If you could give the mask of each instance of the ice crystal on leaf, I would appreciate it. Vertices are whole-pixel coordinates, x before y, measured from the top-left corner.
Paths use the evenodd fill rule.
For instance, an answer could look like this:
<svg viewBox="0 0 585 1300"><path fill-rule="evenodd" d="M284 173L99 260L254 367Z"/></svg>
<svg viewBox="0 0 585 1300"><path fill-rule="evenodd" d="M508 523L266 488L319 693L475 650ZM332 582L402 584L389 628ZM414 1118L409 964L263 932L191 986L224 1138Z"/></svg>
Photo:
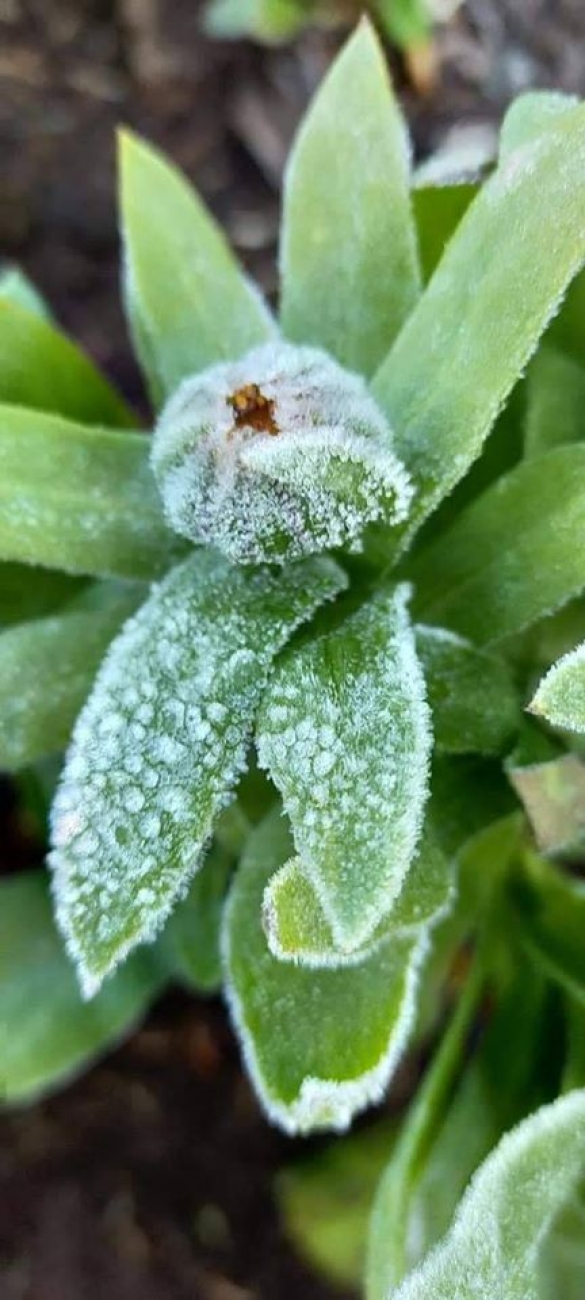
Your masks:
<svg viewBox="0 0 585 1300"><path fill-rule="evenodd" d="M366 525L378 520L397 524L406 518L412 492L406 472L393 452L390 427L359 376L346 371L322 350L279 342L264 344L233 363L221 363L183 381L164 409L154 436L152 462L170 527L191 540L213 544L232 560L241 562L284 561L343 545L356 549Z"/></svg>

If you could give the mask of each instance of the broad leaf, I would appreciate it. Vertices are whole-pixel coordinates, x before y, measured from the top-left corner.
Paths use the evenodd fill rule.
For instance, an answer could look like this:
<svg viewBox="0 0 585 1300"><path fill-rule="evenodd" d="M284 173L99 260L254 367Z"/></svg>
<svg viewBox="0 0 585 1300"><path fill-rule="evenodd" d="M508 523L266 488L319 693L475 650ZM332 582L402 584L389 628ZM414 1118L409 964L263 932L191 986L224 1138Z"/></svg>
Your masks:
<svg viewBox="0 0 585 1300"><path fill-rule="evenodd" d="M218 845L214 843L184 898L174 909L157 942L157 952L171 975L189 988L202 993L215 993L221 986L222 974L220 950L220 928L228 881L232 867L232 856Z"/></svg>
<svg viewBox="0 0 585 1300"><path fill-rule="evenodd" d="M504 117L500 135L500 156L503 160L514 151L530 143L545 131L557 125L562 118L570 116L574 109L579 106L579 100L576 96L568 95L555 91L544 91L540 90L527 92L516 97Z"/></svg>
<svg viewBox="0 0 585 1300"><path fill-rule="evenodd" d="M503 660L479 650L468 641L443 629L421 625L416 628L416 647L423 668L432 716L435 741L438 750L450 754L476 752L488 755L502 752L511 740L520 721L519 700L510 671Z"/></svg>
<svg viewBox="0 0 585 1300"><path fill-rule="evenodd" d="M51 320L51 312L45 301L34 285L25 274L16 266L10 266L0 273L0 298L5 299L22 307L46 320Z"/></svg>
<svg viewBox="0 0 585 1300"><path fill-rule="evenodd" d="M95 992L104 977L139 942L152 939L198 868L216 816L227 803L243 767L255 713L275 654L302 621L344 585L343 574L328 560L315 560L278 573L232 568L211 550L196 554L171 571L113 643L77 723L53 813L53 865L58 918L88 996Z"/></svg>
<svg viewBox="0 0 585 1300"><path fill-rule="evenodd" d="M419 246L422 273L425 283L429 280L441 259L446 247L453 235L477 192L477 186L468 182L449 184L416 184L412 196Z"/></svg>
<svg viewBox="0 0 585 1300"><path fill-rule="evenodd" d="M394 1292L394 1300L481 1300L503 1297L507 1300L538 1300L540 1291L538 1262L541 1245L555 1218L572 1191L585 1165L585 1092L575 1091L535 1113L502 1139L498 1147L478 1171L462 1201L450 1231L422 1265Z"/></svg>
<svg viewBox="0 0 585 1300"><path fill-rule="evenodd" d="M164 572L180 544L166 526L148 461L149 441L142 435L80 425L52 415L41 415L12 405L0 407L0 553L4 559L61 568L73 573L148 578Z"/></svg>
<svg viewBox="0 0 585 1300"><path fill-rule="evenodd" d="M552 347L542 347L529 368L528 381L525 441L525 456L531 457L569 443L585 441L585 369Z"/></svg>
<svg viewBox="0 0 585 1300"><path fill-rule="evenodd" d="M29 306L25 306L14 294L4 295L0 292L0 334L2 345L0 352L0 402L57 414L79 422L125 427L135 425L135 419L123 401L80 350L52 324Z"/></svg>
<svg viewBox="0 0 585 1300"><path fill-rule="evenodd" d="M565 655L555 663L540 683L530 705L530 711L543 718L552 726L578 732L585 732L585 642Z"/></svg>
<svg viewBox="0 0 585 1300"><path fill-rule="evenodd" d="M121 133L120 161L121 215L124 244L124 283L127 312L135 344L156 405L169 395L185 377L220 360L233 359L271 336L274 327L258 293L242 275L223 235L185 178L158 151L127 131Z"/></svg>
<svg viewBox="0 0 585 1300"><path fill-rule="evenodd" d="M90 690L96 673L110 642L123 622L137 607L144 595L142 586L101 583L103 598L97 607L86 609L73 606L53 616L18 624L0 634L0 769L15 771L63 748L68 741L73 724Z"/></svg>
<svg viewBox="0 0 585 1300"><path fill-rule="evenodd" d="M137 954L90 1006L82 1001L72 968L54 924L45 874L39 870L4 878L0 885L0 1069L3 1101L27 1102L75 1073L131 1030L161 986L164 978L148 953Z"/></svg>
<svg viewBox="0 0 585 1300"><path fill-rule="evenodd" d="M372 599L337 628L290 652L277 668L264 700L257 733L259 758L281 792L292 823L296 849L313 884L339 949L350 952L371 938L380 919L389 912L408 872L420 833L427 792L431 733L423 680L407 610L409 589L404 586Z"/></svg>
<svg viewBox="0 0 585 1300"><path fill-rule="evenodd" d="M411 565L409 575L415 583L417 615L426 622L442 624L483 645L512 635L566 602L585 587L585 552L582 542L585 519L585 444L556 449L518 466L470 505L446 533L429 545Z"/></svg>
<svg viewBox="0 0 585 1300"><path fill-rule="evenodd" d="M289 160L285 187L282 247L282 323L285 334L294 341L316 344L326 349L347 367L370 375L381 361L418 298L419 282L415 235L409 192L409 148L405 125L389 81L385 56L369 23L364 19L333 65L305 117Z"/></svg>
<svg viewBox="0 0 585 1300"><path fill-rule="evenodd" d="M226 914L223 945L229 1003L235 1026L241 1038L246 1064L262 1104L271 1120L290 1133L306 1133L320 1129L345 1129L354 1115L381 1097L403 1051L413 1024L418 973L426 945L425 936L390 940L361 964L342 969L313 971L278 961L269 953L261 922L262 897L270 877L289 857L292 846L288 829L276 811L252 834L232 888Z"/></svg>
<svg viewBox="0 0 585 1300"><path fill-rule="evenodd" d="M518 380L565 291L585 259L585 169L582 161L585 148L585 110L582 106L523 149L515 152L496 170L464 216L431 281L374 380L373 390L395 430L397 450L419 487L418 522L422 522L456 484L477 457L501 407Z"/></svg>
<svg viewBox="0 0 585 1300"><path fill-rule="evenodd" d="M19 563L0 563L0 628L4 628L55 612L79 594L87 584L87 579Z"/></svg>

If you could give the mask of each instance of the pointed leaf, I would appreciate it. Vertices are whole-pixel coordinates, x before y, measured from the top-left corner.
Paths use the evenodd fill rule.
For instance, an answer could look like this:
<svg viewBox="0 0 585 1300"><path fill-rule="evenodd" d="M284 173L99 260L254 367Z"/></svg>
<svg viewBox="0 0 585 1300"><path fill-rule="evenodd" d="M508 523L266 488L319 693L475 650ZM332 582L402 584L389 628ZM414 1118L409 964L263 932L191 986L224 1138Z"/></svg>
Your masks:
<svg viewBox="0 0 585 1300"><path fill-rule="evenodd" d="M8 268L0 272L0 298L5 299L22 307L46 320L51 320L51 311L42 296L23 271L16 266L9 266Z"/></svg>
<svg viewBox="0 0 585 1300"><path fill-rule="evenodd" d="M75 975L54 925L45 872L32 871L4 878L0 884L0 1072L3 1101L27 1102L69 1078L131 1031L161 987L164 978L147 953L137 954L90 1006L82 1001Z"/></svg>
<svg viewBox="0 0 585 1300"><path fill-rule="evenodd" d="M495 1151L479 1169L463 1199L448 1235L394 1293L394 1300L481 1300L503 1297L507 1300L539 1300L538 1260L540 1247L556 1216L571 1193L585 1165L585 1092L575 1091L537 1112L504 1137Z"/></svg>
<svg viewBox="0 0 585 1300"><path fill-rule="evenodd" d="M176 388L182 379L220 360L233 359L273 334L271 319L256 290L245 280L219 228L181 173L154 148L125 130L120 139L121 214L124 244L126 308L137 352L147 378L153 399L158 404Z"/></svg>
<svg viewBox="0 0 585 1300"><path fill-rule="evenodd" d="M426 622L442 624L483 645L514 634L567 601L585 587L585 552L582 542L585 519L585 446L575 445L555 449L516 467L467 508L439 540L422 551L408 571L416 590L416 613Z"/></svg>
<svg viewBox="0 0 585 1300"><path fill-rule="evenodd" d="M53 413L86 423L127 427L135 424L135 419L122 399L71 341L46 319L17 300L14 294L4 296L0 291L0 335L2 342L0 353L0 402Z"/></svg>
<svg viewBox="0 0 585 1300"><path fill-rule="evenodd" d="M585 200L585 107L580 107L529 145L513 153L490 178L462 220L431 281L374 380L373 391L388 416L397 438L397 450L419 487L418 520L419 524L442 501L475 460L502 406L521 375L545 327L558 308L563 295L585 259L585 224L582 217Z"/></svg>
<svg viewBox="0 0 585 1300"><path fill-rule="evenodd" d="M413 1024L418 973L426 945L424 938L393 939L360 965L334 970L312 971L277 961L269 952L261 923L262 896L270 877L290 855L292 845L287 828L277 810L253 833L234 881L226 912L224 931L224 954L230 1010L242 1043L246 1064L260 1100L271 1120L289 1133L306 1133L320 1129L345 1129L354 1115L381 1097L405 1046Z"/></svg>
<svg viewBox="0 0 585 1300"><path fill-rule="evenodd" d="M0 407L0 554L6 559L64 569L73 573L146 578L165 572L180 544L166 526L148 461L149 441L141 435L80 425L52 416L10 406Z"/></svg>
<svg viewBox="0 0 585 1300"><path fill-rule="evenodd" d="M265 696L258 731L258 757L282 793L285 808L291 818L296 848L318 895L338 947L350 952L371 938L380 919L389 912L409 869L420 833L427 792L431 734L422 673L407 612L408 588L404 586L371 600L340 626L290 653L278 667Z"/></svg>
<svg viewBox="0 0 585 1300"><path fill-rule="evenodd" d="M585 732L585 642L562 657L550 669L539 685L530 705L530 711L543 718L552 726L578 732Z"/></svg>
<svg viewBox="0 0 585 1300"><path fill-rule="evenodd" d="M512 103L504 118L500 135L500 157L504 159L515 150L531 142L545 131L557 125L562 118L570 115L579 104L578 97L555 91L544 91L540 90L527 92L518 96Z"/></svg>
<svg viewBox="0 0 585 1300"><path fill-rule="evenodd" d="M542 347L529 368L525 440L525 454L527 458L540 454L558 446L585 440L585 368L551 347Z"/></svg>
<svg viewBox="0 0 585 1300"><path fill-rule="evenodd" d="M137 607L144 595L143 586L129 584L127 589L120 585L103 583L103 599L97 609L70 608L51 617L23 623L0 633L0 769L15 771L63 748L67 744L74 721L91 689L94 677L111 640L123 622Z"/></svg>
<svg viewBox="0 0 585 1300"><path fill-rule="evenodd" d="M93 994L105 975L139 942L152 939L199 866L217 814L224 807L243 768L254 717L273 658L297 626L345 584L340 570L328 560L317 560L280 572L234 569L212 551L198 553L170 572L112 645L76 725L53 815L53 865L58 918L87 995Z"/></svg>
<svg viewBox="0 0 585 1300"><path fill-rule="evenodd" d="M471 752L494 754L502 752L509 743L518 727L520 719L519 699L509 670L504 661L479 650L468 641L443 629L419 625L416 629L416 647L423 668L432 716L435 741L438 750L453 754Z"/></svg>
<svg viewBox="0 0 585 1300"><path fill-rule="evenodd" d="M415 303L420 289L416 245L409 191L409 148L405 126L390 84L385 57L371 26L364 19L336 60L305 117L289 160L285 185L282 248L282 326L291 340L321 345L346 366L369 375L376 369Z"/></svg>
<svg viewBox="0 0 585 1300"><path fill-rule="evenodd" d="M233 864L231 855L218 845L214 843L184 898L175 908L157 942L157 953L169 971L179 982L200 993L214 993L221 987L222 975L220 948L220 930L227 887Z"/></svg>

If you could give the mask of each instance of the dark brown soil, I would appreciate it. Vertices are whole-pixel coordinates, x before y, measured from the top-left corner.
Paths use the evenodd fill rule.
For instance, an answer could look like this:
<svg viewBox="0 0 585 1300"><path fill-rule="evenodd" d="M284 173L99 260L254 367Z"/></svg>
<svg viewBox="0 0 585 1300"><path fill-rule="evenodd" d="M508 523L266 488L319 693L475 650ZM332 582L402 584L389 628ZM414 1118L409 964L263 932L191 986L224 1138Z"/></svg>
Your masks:
<svg viewBox="0 0 585 1300"><path fill-rule="evenodd" d="M282 169L295 124L338 44L338 36L308 33L289 49L269 52L242 45L211 45L199 32L200 3L190 0L0 0L0 255L23 263L54 305L58 317L136 400L142 393L118 307L113 135L116 122L126 121L163 145L196 181L248 266L270 294L275 290L274 258ZM282 1237L272 1193L275 1171L298 1148L268 1129L242 1075L222 1007L176 997L163 1001L132 1041L56 1098L4 1119L0 1160L0 1300L286 1300L322 1300L332 1293L295 1260ZM530 86L556 86L585 95L585 11L582 0L472 0L437 40L435 82L425 96L415 90L400 59L391 57L420 156L438 145L455 123L470 122L491 131L513 94ZM14 793L0 785L0 842L4 864L16 870L36 860L33 828L19 822Z"/></svg>

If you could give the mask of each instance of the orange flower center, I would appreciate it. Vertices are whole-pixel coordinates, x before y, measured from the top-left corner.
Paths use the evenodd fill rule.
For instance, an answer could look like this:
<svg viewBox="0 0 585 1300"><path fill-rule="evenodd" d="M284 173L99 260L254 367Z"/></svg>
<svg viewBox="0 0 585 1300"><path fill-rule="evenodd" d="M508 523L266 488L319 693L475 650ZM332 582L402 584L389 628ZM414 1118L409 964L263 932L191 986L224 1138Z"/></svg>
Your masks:
<svg viewBox="0 0 585 1300"><path fill-rule="evenodd" d="M256 432L275 436L280 432L275 419L275 402L264 395L257 384L251 383L243 386L226 399L228 405L232 408L235 419L235 428L251 428Z"/></svg>

